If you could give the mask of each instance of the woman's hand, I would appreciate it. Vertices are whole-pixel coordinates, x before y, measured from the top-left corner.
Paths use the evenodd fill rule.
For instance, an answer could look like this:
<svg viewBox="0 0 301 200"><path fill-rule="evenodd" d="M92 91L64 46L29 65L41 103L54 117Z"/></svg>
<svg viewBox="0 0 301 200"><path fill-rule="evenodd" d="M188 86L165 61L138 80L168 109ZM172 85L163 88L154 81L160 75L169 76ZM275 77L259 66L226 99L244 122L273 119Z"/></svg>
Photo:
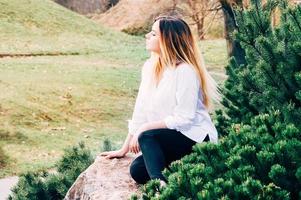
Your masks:
<svg viewBox="0 0 301 200"><path fill-rule="evenodd" d="M135 133L130 142L129 148L131 150L129 151L136 154L139 153L140 149L138 141L138 138L141 133L147 130L149 130L148 124L144 124L137 130L136 135Z"/></svg>
<svg viewBox="0 0 301 200"><path fill-rule="evenodd" d="M109 151L103 152L99 155L104 156L105 156L106 159L121 158L125 156L128 151L124 150L125 149L121 149L119 150L113 151Z"/></svg>
<svg viewBox="0 0 301 200"><path fill-rule="evenodd" d="M136 154L139 153L140 149L138 142L138 138L140 134L138 135L134 135L131 140L129 148L131 150L129 151Z"/></svg>

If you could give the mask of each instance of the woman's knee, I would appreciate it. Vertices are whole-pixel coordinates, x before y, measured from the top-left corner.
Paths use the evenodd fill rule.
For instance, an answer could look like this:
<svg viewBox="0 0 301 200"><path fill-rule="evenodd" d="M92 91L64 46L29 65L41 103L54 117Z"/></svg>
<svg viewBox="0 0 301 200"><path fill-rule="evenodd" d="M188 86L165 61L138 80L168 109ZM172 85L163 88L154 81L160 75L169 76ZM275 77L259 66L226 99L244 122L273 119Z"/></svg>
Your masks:
<svg viewBox="0 0 301 200"><path fill-rule="evenodd" d="M135 179L137 175L137 164L135 163L135 159L131 164L129 170L130 168L130 175L131 175L133 179Z"/></svg>
<svg viewBox="0 0 301 200"><path fill-rule="evenodd" d="M140 144L144 142L145 140L146 139L153 138L156 131L156 129L151 129L153 130L147 130L141 133L140 134L138 137L138 143Z"/></svg>
<svg viewBox="0 0 301 200"><path fill-rule="evenodd" d="M131 163L130 168L130 174L133 179L139 184L144 184L148 181L147 180L148 177L144 177L146 176L145 172L141 171L142 170L141 167L141 163L137 162L137 160L135 160Z"/></svg>

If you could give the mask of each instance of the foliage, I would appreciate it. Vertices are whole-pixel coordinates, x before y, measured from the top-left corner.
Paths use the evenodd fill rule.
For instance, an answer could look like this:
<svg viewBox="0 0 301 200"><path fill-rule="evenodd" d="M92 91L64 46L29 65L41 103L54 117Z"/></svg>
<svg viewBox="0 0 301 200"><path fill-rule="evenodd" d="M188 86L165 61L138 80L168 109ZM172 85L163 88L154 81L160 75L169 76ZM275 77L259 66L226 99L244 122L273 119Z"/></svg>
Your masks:
<svg viewBox="0 0 301 200"><path fill-rule="evenodd" d="M102 151L112 151L114 149L112 144L111 139L110 141L107 137L103 142Z"/></svg>
<svg viewBox="0 0 301 200"><path fill-rule="evenodd" d="M20 176L18 184L13 188L13 192L9 199L14 200L28 199L45 200L52 199L54 200L63 199L68 190L81 172L83 171L92 163L93 159L90 151L85 147L83 143L79 143L79 145L66 150L62 158L58 161L57 166L57 173L49 173L44 171L40 172L29 172L24 174Z"/></svg>
<svg viewBox="0 0 301 200"><path fill-rule="evenodd" d="M1 145L0 146L0 169L6 165L8 157L5 153Z"/></svg>

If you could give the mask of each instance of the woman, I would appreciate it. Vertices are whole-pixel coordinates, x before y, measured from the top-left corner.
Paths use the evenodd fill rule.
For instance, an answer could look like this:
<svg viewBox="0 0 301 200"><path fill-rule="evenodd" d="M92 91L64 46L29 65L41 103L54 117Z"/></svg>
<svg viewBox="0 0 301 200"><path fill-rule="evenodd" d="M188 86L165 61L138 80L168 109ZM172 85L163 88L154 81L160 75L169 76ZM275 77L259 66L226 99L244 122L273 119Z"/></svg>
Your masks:
<svg viewBox="0 0 301 200"><path fill-rule="evenodd" d="M138 183L143 184L152 179L160 179L161 185L165 185L167 180L162 174L162 170L169 165L172 161L177 160L187 154L191 153L193 145L208 140L217 144L217 132L209 116L208 111L213 100L219 100L219 95L216 84L207 71L201 59L197 46L190 29L186 22L180 18L168 16L161 16L156 19L153 25L150 33L146 34L146 47L151 53L151 58L147 60L142 68L142 78L139 89L132 118L129 122L129 133L121 149L117 151L104 152L101 154L107 158L118 158L123 157L129 152L137 153L141 150L142 154L133 161L130 167L130 173L133 179Z"/></svg>

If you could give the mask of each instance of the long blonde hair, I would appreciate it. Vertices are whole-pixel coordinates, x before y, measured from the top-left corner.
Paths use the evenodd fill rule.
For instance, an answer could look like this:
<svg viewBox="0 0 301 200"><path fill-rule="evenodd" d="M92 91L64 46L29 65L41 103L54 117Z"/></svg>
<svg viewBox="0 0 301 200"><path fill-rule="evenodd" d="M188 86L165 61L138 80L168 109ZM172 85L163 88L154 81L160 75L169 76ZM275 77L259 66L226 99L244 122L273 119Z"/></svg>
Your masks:
<svg viewBox="0 0 301 200"><path fill-rule="evenodd" d="M200 81L200 86L202 90L203 100L204 105L208 110L212 108L213 103L212 102L213 100L219 102L220 100L220 94L219 89L216 83L207 70L197 44L193 36L190 28L186 22L182 19L177 17L171 16L160 16L155 19L155 21L159 20L160 38L160 56L155 56L154 70L154 74L155 84L158 85L165 67L170 66L175 67L181 62L187 63L193 67L197 73Z"/></svg>

